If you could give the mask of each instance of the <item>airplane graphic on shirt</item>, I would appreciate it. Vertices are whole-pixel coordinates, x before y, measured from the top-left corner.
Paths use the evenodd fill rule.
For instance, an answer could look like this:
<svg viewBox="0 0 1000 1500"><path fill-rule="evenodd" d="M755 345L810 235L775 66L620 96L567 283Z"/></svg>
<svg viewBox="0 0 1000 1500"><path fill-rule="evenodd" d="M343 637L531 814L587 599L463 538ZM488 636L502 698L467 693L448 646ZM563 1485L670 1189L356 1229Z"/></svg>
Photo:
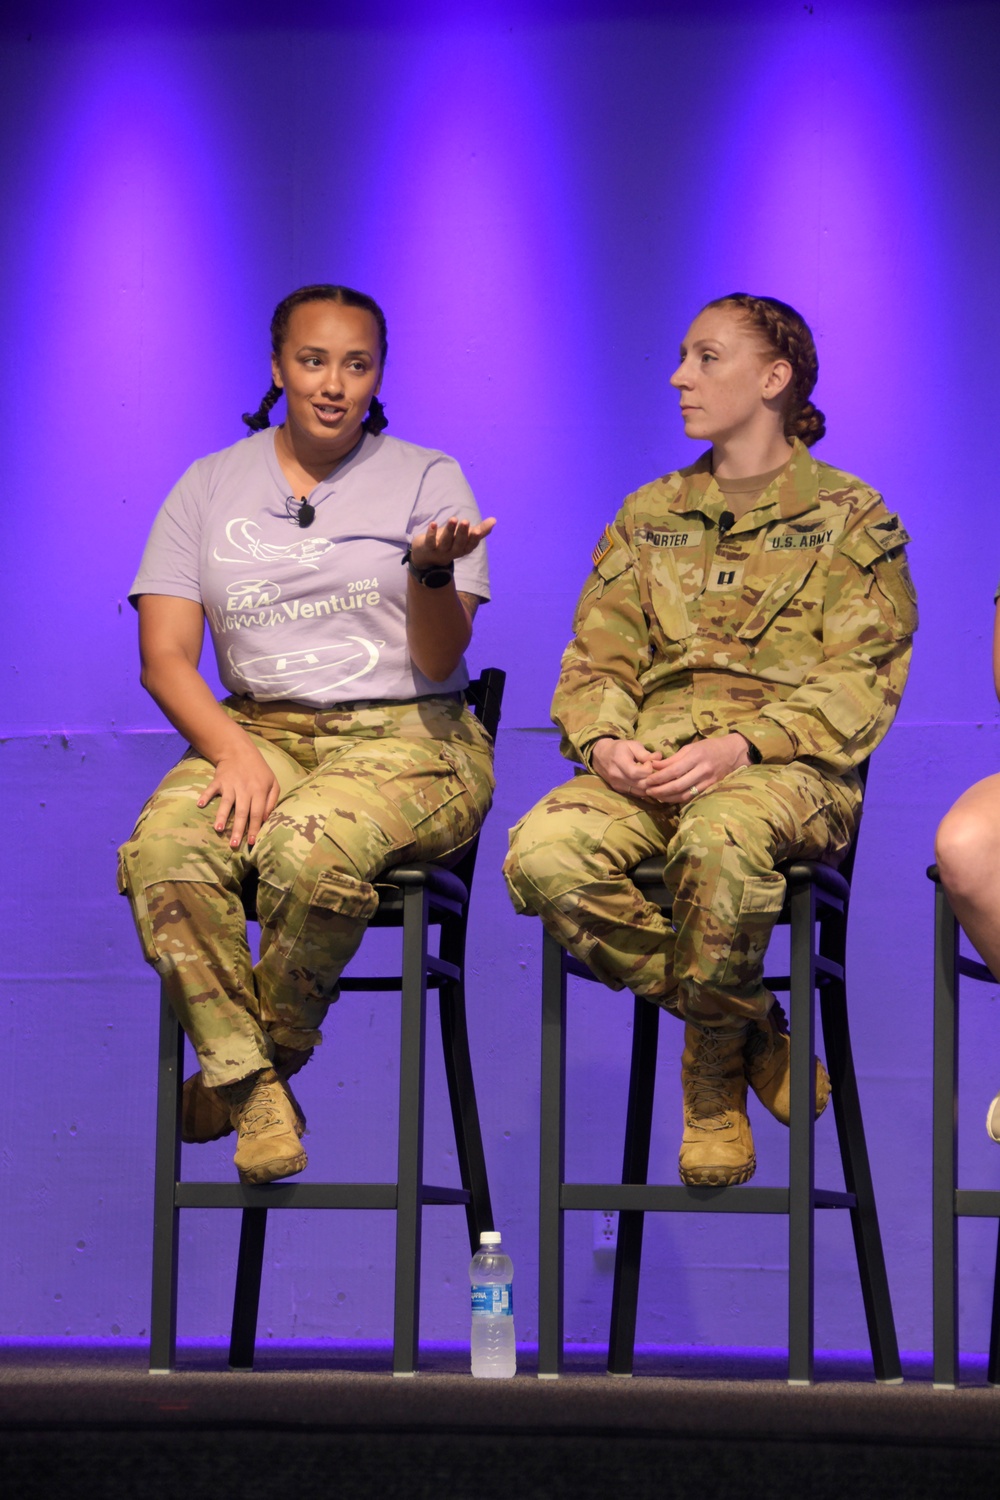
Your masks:
<svg viewBox="0 0 1000 1500"><path fill-rule="evenodd" d="M337 545L327 538L319 536L300 537L286 546L261 541L259 524L247 517L237 517L230 521L225 528L226 539L240 556L227 556L217 548L212 551L215 561L243 564L247 555L259 562L293 562L318 571L318 559Z"/></svg>

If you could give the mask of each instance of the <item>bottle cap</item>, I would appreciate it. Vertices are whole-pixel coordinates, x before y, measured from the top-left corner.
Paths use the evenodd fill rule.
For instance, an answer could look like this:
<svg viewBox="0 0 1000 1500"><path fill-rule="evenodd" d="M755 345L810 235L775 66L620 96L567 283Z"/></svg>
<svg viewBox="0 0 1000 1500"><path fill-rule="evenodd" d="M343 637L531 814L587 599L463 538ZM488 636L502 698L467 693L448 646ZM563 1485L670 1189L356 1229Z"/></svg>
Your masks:
<svg viewBox="0 0 1000 1500"><path fill-rule="evenodd" d="M499 1245L501 1242L501 1233L493 1231L483 1231L480 1236L480 1241L481 1245Z"/></svg>

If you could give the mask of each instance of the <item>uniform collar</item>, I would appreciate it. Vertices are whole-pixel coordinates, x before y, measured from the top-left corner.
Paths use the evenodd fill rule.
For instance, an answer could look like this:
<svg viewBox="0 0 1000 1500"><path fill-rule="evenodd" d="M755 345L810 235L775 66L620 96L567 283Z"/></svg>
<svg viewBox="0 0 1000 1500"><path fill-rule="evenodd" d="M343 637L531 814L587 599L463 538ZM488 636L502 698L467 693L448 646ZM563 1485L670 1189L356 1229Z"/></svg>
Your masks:
<svg viewBox="0 0 1000 1500"><path fill-rule="evenodd" d="M729 534L748 532L775 521L796 518L818 508L818 464L800 439L795 438L790 460L782 471L767 487L749 511L737 521ZM694 464L679 471L676 477L677 492L668 503L668 510L682 514L697 511L716 524L728 505L710 469L711 453L709 449Z"/></svg>

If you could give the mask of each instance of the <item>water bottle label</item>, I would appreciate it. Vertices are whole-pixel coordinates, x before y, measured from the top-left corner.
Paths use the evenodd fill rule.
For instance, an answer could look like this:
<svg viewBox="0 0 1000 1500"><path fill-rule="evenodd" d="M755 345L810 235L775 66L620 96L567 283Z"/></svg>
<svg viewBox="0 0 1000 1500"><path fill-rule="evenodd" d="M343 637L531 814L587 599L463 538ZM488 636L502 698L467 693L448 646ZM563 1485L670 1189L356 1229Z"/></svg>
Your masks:
<svg viewBox="0 0 1000 1500"><path fill-rule="evenodd" d="M473 1316L513 1316L512 1284L508 1283L500 1285L471 1285L471 1308Z"/></svg>

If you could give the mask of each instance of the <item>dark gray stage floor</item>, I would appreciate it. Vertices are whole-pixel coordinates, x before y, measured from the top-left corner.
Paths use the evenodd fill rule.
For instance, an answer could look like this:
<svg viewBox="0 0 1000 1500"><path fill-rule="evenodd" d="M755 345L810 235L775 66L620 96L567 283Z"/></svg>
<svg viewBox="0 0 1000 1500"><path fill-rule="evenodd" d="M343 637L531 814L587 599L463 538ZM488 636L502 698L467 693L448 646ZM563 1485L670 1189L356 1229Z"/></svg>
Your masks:
<svg viewBox="0 0 1000 1500"><path fill-rule="evenodd" d="M141 1345L37 1345L0 1343L0 1475L10 1500L79 1496L256 1500L257 1496L428 1497L456 1500L559 1500L592 1496L697 1500L721 1497L867 1500L1000 1497L1000 1390L986 1387L984 1361L969 1366L970 1383L955 1391L932 1390L927 1361L909 1361L903 1386L876 1386L865 1360L821 1356L814 1387L787 1387L781 1356L733 1351L644 1351L632 1380L607 1377L594 1351L572 1355L573 1374L541 1382L527 1369L512 1381L474 1382L465 1372L467 1355L455 1349L428 1348L418 1377L393 1379L386 1349L265 1344L253 1373L229 1372L222 1347L183 1347L176 1374L149 1376Z"/></svg>

